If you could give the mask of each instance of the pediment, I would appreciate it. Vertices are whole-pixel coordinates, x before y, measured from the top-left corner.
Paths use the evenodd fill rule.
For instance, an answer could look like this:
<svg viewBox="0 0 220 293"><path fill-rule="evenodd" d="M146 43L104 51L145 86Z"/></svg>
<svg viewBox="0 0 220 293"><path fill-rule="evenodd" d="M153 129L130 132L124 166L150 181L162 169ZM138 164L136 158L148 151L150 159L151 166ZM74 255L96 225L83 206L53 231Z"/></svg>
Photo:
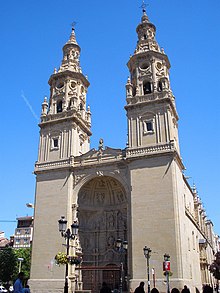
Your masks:
<svg viewBox="0 0 220 293"><path fill-rule="evenodd" d="M89 151L81 156L75 157L75 162L88 162L104 160L118 159L122 157L122 150L120 149L116 149L108 147L104 147L106 148L100 148L97 150L94 148Z"/></svg>

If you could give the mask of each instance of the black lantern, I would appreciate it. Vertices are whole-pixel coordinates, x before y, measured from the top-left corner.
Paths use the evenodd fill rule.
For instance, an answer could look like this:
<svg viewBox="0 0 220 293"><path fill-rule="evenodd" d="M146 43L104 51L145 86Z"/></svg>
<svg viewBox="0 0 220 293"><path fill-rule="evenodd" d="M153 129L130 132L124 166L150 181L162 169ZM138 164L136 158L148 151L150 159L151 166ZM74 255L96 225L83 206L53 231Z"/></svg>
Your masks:
<svg viewBox="0 0 220 293"><path fill-rule="evenodd" d="M66 231L67 221L64 216L61 216L61 219L58 221L59 225L59 232L64 233Z"/></svg>
<svg viewBox="0 0 220 293"><path fill-rule="evenodd" d="M78 235L78 233L79 225L77 221L74 221L72 225L71 224L72 235L74 236Z"/></svg>

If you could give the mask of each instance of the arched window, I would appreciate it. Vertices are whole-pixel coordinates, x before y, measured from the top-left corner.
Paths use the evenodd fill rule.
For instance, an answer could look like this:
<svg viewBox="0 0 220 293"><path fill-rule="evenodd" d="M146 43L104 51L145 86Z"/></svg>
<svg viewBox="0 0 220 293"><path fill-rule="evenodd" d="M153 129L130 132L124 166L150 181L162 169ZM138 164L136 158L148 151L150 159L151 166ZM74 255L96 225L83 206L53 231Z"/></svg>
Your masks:
<svg viewBox="0 0 220 293"><path fill-rule="evenodd" d="M161 81L159 81L158 84L158 92L161 92L163 89L163 85Z"/></svg>
<svg viewBox="0 0 220 293"><path fill-rule="evenodd" d="M84 110L83 109L83 106L81 102L79 107L80 111Z"/></svg>
<svg viewBox="0 0 220 293"><path fill-rule="evenodd" d="M152 92L151 83L149 81L145 81L143 84L143 90L144 94L150 94Z"/></svg>
<svg viewBox="0 0 220 293"><path fill-rule="evenodd" d="M63 112L62 111L62 101L58 101L57 104L57 113Z"/></svg>

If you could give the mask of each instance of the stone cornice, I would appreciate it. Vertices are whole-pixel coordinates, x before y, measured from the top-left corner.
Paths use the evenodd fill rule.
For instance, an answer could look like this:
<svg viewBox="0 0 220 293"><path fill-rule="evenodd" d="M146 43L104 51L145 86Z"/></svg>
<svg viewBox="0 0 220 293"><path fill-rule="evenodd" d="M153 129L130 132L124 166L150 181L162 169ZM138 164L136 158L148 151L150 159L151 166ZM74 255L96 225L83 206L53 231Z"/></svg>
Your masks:
<svg viewBox="0 0 220 293"><path fill-rule="evenodd" d="M177 120L179 119L178 114L176 110L176 108L169 94L170 93L164 92L162 93L154 93L142 96L138 96L132 97L130 103L127 104L124 108L128 111L136 108L137 107L142 106L145 104L147 105L157 103L162 103L167 102L170 106L173 112L175 117Z"/></svg>
<svg viewBox="0 0 220 293"><path fill-rule="evenodd" d="M64 77L67 78L75 78L83 81L84 85L87 87L89 87L90 83L89 82L86 78L81 72L77 72L69 70L65 70L65 71L58 72L51 75L49 80L48 83L51 87L53 79L54 80L57 80Z"/></svg>
<svg viewBox="0 0 220 293"><path fill-rule="evenodd" d="M54 124L61 123L66 121L71 120L81 127L87 134L87 135L91 136L92 134L92 133L90 129L90 124L81 118L80 113L73 109L73 110L64 111L60 113L54 114L48 114L44 116L41 116L41 121L39 124L39 126L41 129L45 127L46 125L50 124Z"/></svg>
<svg viewBox="0 0 220 293"><path fill-rule="evenodd" d="M36 162L34 170L35 174L48 171L62 169L79 168L100 166L101 165L105 166L110 165L114 163L121 163L125 164L133 160L141 159L144 157L160 156L162 155L173 154L180 168L183 169L184 167L182 163L181 159L175 148L174 143L171 141L170 143L157 145L153 145L148 147L127 149L122 150L120 149L105 148L104 150L97 150L93 149L88 152L87 153L77 157L71 157L67 159L60 160L48 162Z"/></svg>
<svg viewBox="0 0 220 293"><path fill-rule="evenodd" d="M151 58L155 57L166 62L168 70L171 66L167 55L163 53L151 50L149 50L147 51L139 52L133 55L127 63L127 65L130 71L132 69L133 65L133 63L135 67L137 60L138 62L141 58L142 60L147 57L147 58L151 57Z"/></svg>

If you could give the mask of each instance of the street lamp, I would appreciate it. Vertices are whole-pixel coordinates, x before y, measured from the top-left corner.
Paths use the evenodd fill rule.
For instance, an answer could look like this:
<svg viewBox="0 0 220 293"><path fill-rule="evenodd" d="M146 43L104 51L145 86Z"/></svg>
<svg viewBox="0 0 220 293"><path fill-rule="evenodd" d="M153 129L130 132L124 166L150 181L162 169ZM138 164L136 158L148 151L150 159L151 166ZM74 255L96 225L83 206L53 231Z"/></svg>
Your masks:
<svg viewBox="0 0 220 293"><path fill-rule="evenodd" d="M67 225L67 221L64 216L61 216L61 218L58 222L59 226L59 232L60 232L62 237L64 237L67 241L66 248L67 246L67 256L69 255L70 239L75 239L76 235L78 235L78 231L79 227L77 220L76 222L75 220L71 226L71 231L69 228L66 230ZM68 263L66 263L65 278L64 293L68 293Z"/></svg>
<svg viewBox="0 0 220 293"><path fill-rule="evenodd" d="M166 253L164 255L164 263L163 268L165 272L167 284L167 293L170 293L169 282L170 265L170 255Z"/></svg>
<svg viewBox="0 0 220 293"><path fill-rule="evenodd" d="M125 282L125 286L126 286L125 290L127 290L127 256L128 242L126 240L122 241L119 237L116 241L116 248L117 248L119 253L122 255L124 254L125 256L125 267L123 267L123 261L121 261L120 266L120 293L122 293L123 289L123 273L125 270L125 276L124 274Z"/></svg>
<svg viewBox="0 0 220 293"><path fill-rule="evenodd" d="M150 293L150 275L149 262L151 254L151 249L146 246L143 248L145 259L146 257L147 263L147 271L148 287L148 293Z"/></svg>
<svg viewBox="0 0 220 293"><path fill-rule="evenodd" d="M21 271L21 265L24 260L24 258L20 257L21 258L17 258L17 259L19 263L19 274Z"/></svg>

